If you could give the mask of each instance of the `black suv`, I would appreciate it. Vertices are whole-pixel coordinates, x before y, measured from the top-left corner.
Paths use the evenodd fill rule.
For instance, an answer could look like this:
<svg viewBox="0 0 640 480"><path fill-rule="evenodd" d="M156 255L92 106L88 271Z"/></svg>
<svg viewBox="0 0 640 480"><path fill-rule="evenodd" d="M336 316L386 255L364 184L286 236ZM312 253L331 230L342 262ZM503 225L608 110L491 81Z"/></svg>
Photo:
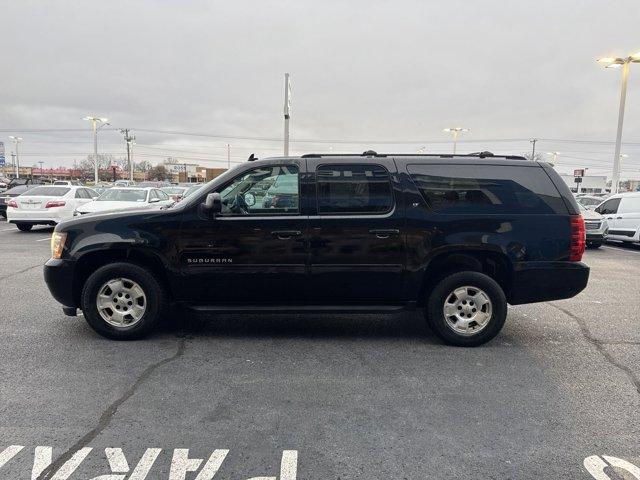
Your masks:
<svg viewBox="0 0 640 480"><path fill-rule="evenodd" d="M51 292L70 316L80 308L89 324L101 335L116 339L139 338L152 330L172 303L200 312L390 312L421 307L433 331L447 343L466 346L480 345L497 335L504 323L508 304L520 304L572 297L585 288L590 270L580 261L585 247L584 223L571 192L550 165L512 156L498 157L488 153L469 155L386 155L368 151L361 155L311 155L250 161L221 175L172 208L155 211L145 210L82 216L56 225L52 240L52 258L45 264L45 278ZM274 184L295 185L296 201L276 203L265 192Z"/></svg>

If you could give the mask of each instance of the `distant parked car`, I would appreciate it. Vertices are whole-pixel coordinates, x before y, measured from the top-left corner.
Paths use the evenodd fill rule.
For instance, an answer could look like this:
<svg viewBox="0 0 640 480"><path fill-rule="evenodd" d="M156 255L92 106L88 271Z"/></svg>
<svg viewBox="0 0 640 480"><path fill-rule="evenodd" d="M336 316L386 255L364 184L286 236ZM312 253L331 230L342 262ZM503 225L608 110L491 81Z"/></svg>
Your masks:
<svg viewBox="0 0 640 480"><path fill-rule="evenodd" d="M86 187L70 186L36 186L7 202L7 218L10 223L16 224L17 228L22 231L28 231L35 225L41 224L48 225L55 225L64 220L72 218L76 208L85 203L90 202L93 198L97 197L97 193Z"/></svg>
<svg viewBox="0 0 640 480"><path fill-rule="evenodd" d="M630 192L613 195L600 204L600 205L594 209L606 219L609 229L607 239L618 240L629 243L634 242L640 242L640 192Z"/></svg>
<svg viewBox="0 0 640 480"><path fill-rule="evenodd" d="M92 213L144 208L155 208L163 206L168 206L174 203L166 193L159 189L153 188L126 187L120 188L114 187L107 190L94 201L84 204L76 210L75 215L80 215Z"/></svg>
<svg viewBox="0 0 640 480"><path fill-rule="evenodd" d="M136 184L136 182L132 180L117 180L114 184L115 187L126 187L135 186Z"/></svg>
<svg viewBox="0 0 640 480"><path fill-rule="evenodd" d="M608 226L606 219L600 214L592 210L585 208L582 204L578 203L580 210L585 222L586 238L586 248L598 248L606 241Z"/></svg>
<svg viewBox="0 0 640 480"><path fill-rule="evenodd" d="M595 209L595 208L604 201L602 197L587 195L576 196L576 201L581 205L585 207L586 209L591 210Z"/></svg>
<svg viewBox="0 0 640 480"><path fill-rule="evenodd" d="M184 194L187 190L188 189L186 187L174 186L171 187L163 187L161 190L168 194L170 198L176 202L180 201L183 198Z"/></svg>
<svg viewBox="0 0 640 480"><path fill-rule="evenodd" d="M7 218L7 202L12 199L22 194L28 190L35 187L33 185L19 185L9 189L0 194L0 216Z"/></svg>

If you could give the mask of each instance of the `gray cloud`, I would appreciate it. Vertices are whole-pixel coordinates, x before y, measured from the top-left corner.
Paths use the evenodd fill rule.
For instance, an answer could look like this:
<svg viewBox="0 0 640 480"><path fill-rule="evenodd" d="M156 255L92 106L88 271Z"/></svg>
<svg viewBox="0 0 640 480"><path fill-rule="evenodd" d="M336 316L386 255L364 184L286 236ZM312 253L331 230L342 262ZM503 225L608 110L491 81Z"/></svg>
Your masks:
<svg viewBox="0 0 640 480"><path fill-rule="evenodd" d="M80 118L88 113L109 116L114 126L257 137L280 137L282 132L283 72L291 72L293 83L292 137L299 139L408 140L423 141L430 151L449 151L443 127L461 125L472 129L460 149L521 153L529 149L528 137L614 141L620 72L603 70L594 62L595 56L640 50L635 31L640 15L636 0L526 1L327 1L178 2L150 1L129 2L25 1L4 3L0 34L5 68L0 96L0 129L70 128L84 131L23 134L25 152L43 155L30 157L53 165L68 164L91 149L88 127ZM138 132L139 151L161 158L170 154L210 158L212 164L222 161L225 139ZM539 149L563 151L564 170L579 166L606 169L612 156L613 145L541 141ZM640 67L632 68L624 138L628 142L640 142ZM279 153L278 142L229 139L238 160L254 150L262 156ZM334 144L332 150L359 151L370 146L380 150L413 151L422 144L388 145ZM121 137L115 130L101 133L101 148L115 153L125 150ZM640 167L640 144L626 146L628 175ZM293 143L294 154L329 148L328 144ZM524 139L517 142L478 142L484 139ZM0 132L0 140L8 141L9 132Z"/></svg>

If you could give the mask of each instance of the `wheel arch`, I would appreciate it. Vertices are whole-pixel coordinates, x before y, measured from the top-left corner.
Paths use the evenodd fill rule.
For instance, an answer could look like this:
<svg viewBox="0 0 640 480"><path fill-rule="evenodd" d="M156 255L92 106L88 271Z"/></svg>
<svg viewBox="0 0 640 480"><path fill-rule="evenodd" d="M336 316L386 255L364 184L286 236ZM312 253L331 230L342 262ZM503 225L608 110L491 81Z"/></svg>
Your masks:
<svg viewBox="0 0 640 480"><path fill-rule="evenodd" d="M494 251L484 251L460 249L437 254L430 260L423 271L421 287L417 301L419 306L424 306L427 295L441 279L459 271L475 271L489 276L499 284L508 300L510 298L513 273L512 264L506 254Z"/></svg>
<svg viewBox="0 0 640 480"><path fill-rule="evenodd" d="M86 253L79 258L76 263L73 282L73 298L76 305L80 305L80 299L82 294L82 290L89 276L99 268L106 265L117 262L124 262L133 264L149 270L162 285L170 300L173 298L171 287L167 273L162 260L156 255L152 253L128 248L104 250L99 250Z"/></svg>

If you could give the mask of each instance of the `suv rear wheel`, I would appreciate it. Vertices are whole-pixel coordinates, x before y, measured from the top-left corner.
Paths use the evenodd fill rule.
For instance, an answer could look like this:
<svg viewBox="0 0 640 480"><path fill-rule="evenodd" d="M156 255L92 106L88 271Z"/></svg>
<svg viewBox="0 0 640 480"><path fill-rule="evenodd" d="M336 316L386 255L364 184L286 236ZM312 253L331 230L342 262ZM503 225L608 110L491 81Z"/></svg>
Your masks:
<svg viewBox="0 0 640 480"><path fill-rule="evenodd" d="M481 273L469 271L455 273L444 278L437 284L428 297L425 313L429 324L434 332L447 343L458 346L475 346L483 344L495 337L503 327L506 318L507 304L505 295L499 284L490 277Z"/></svg>
<svg viewBox="0 0 640 480"><path fill-rule="evenodd" d="M166 298L162 287L151 273L142 267L128 263L114 263L100 268L93 273L87 280L82 291L81 304L84 316L91 327L98 333L108 338L122 340L135 339L143 337L153 330L159 322L162 312L166 312Z"/></svg>

